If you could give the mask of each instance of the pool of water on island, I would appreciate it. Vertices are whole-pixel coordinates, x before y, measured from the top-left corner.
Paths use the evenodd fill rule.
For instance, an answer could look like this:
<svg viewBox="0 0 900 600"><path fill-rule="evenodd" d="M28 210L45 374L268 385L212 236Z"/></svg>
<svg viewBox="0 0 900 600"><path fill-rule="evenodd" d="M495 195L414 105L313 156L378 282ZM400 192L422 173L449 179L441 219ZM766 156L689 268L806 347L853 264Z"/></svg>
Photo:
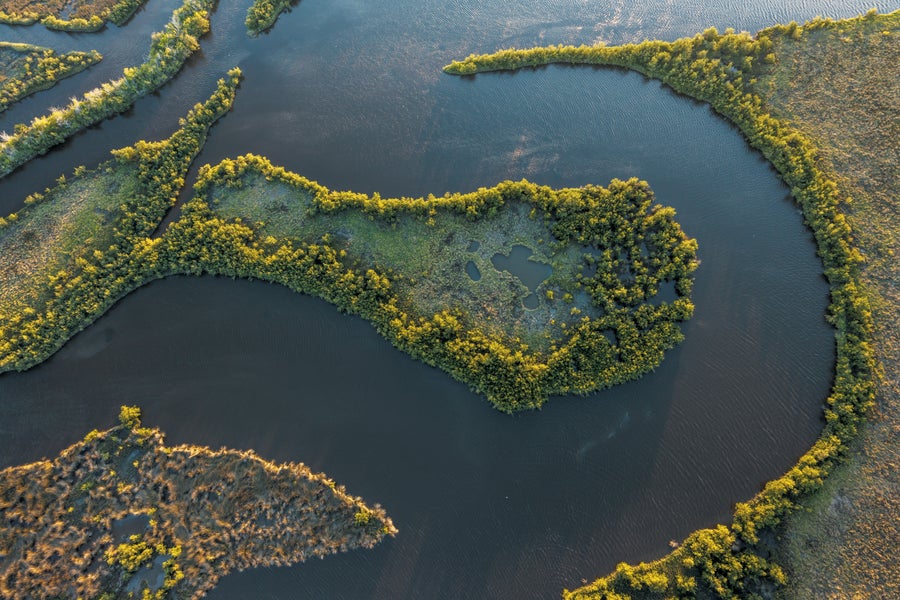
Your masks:
<svg viewBox="0 0 900 600"><path fill-rule="evenodd" d="M622 3L524 2L303 0L266 35L248 40L241 29L247 3L220 3L201 52L175 80L122 116L105 122L0 181L0 214L14 210L21 198L81 164L95 165L114 147L170 134L184 112L211 92L216 78L237 64L246 76L233 111L216 126L197 164L253 151L334 188L404 196L469 190L508 178L574 186L636 176L649 181L660 202L676 207L680 223L700 244L694 319L682 327L687 339L643 380L586 397L553 398L541 411L507 417L447 376L394 350L361 319L340 314L326 303L262 283L210 278L176 278L148 285L127 297L44 364L25 373L0 375L0 467L54 455L95 427L111 425L121 403L141 404L147 424L163 428L170 442L255 449L266 459L303 461L389 511L401 533L370 551L357 551L290 568L252 570L225 577L209 598L544 598L605 573L620 561L652 560L693 529L727 520L734 504L789 467L818 434L833 361L833 335L823 319L827 290L809 233L770 166L707 108L634 74L611 70L559 67L462 79L441 75L440 67L453 58L512 45L638 41L646 36L672 39L712 26L754 30L774 21L863 12L870 4L650 2L635 8ZM152 0L125 30L89 36L0 27L0 38L41 43L63 49L96 47L108 57L101 65L29 100L0 117L1 130L98 83L143 59L150 34L168 20L176 0Z"/></svg>

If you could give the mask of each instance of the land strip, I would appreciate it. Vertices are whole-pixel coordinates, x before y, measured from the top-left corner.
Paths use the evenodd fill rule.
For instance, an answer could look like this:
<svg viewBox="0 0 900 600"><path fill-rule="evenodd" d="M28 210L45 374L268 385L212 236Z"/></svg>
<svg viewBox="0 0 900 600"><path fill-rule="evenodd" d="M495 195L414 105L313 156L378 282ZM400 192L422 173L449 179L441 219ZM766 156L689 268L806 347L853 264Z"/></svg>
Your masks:
<svg viewBox="0 0 900 600"><path fill-rule="evenodd" d="M0 113L19 100L30 95L49 88L61 79L74 75L95 64L101 60L101 55L97 51L85 52L71 52L60 55L51 49L27 44L0 42Z"/></svg>
<svg viewBox="0 0 900 600"><path fill-rule="evenodd" d="M369 548L398 531L379 505L371 507L322 474L313 473L302 463L275 464L261 459L251 451L217 450L190 445L166 446L161 431L141 426L139 408L122 406L119 425L103 432L95 430L53 459L0 470L0 517L5 525L0 532L0 595L11 600L41 598L153 599L202 597L228 572L252 567L288 565L356 548Z"/></svg>

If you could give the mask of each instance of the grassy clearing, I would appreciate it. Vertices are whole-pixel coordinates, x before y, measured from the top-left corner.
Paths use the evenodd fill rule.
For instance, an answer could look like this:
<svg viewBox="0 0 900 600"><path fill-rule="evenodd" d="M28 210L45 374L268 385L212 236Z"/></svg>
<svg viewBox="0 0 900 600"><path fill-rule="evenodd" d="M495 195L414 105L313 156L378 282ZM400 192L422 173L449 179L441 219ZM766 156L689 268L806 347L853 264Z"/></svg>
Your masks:
<svg viewBox="0 0 900 600"><path fill-rule="evenodd" d="M76 260L108 247L113 240L112 226L121 218L121 206L131 201L138 189L138 175L136 166L124 165L117 169L102 169L81 174L67 183L63 177L58 181L58 185L41 195L30 197L21 211L5 218L6 225L0 228L0 314L12 315L22 311L26 307L39 306L51 291L48 285L51 276L62 270L74 268Z"/></svg>
<svg viewBox="0 0 900 600"><path fill-rule="evenodd" d="M98 52L74 52L58 55L52 49L25 44L0 42L0 114L12 104L29 95L51 87L59 80L74 75L99 61L101 57Z"/></svg>
<svg viewBox="0 0 900 600"><path fill-rule="evenodd" d="M791 576L784 598L900 598L900 559L895 549L900 546L900 326L897 321L900 311L900 267L900 177L900 11L889 15L846 21L779 39L776 49L779 62L759 78L758 89L773 114L792 121L815 140L829 169L837 175L839 184L853 199L848 211L858 247L865 257L862 277L873 306L877 333L876 354L884 370L875 409L847 461L818 494L803 503L804 510L791 517L781 532L780 556Z"/></svg>
<svg viewBox="0 0 900 600"><path fill-rule="evenodd" d="M400 297L407 299L406 308L415 307L418 314L433 314L446 309L455 309L470 315L492 334L521 339L531 348L545 351L564 334L563 323L572 326L584 316L598 317L601 313L578 283L578 277L590 268L584 257L594 252L592 248L574 244L558 246L551 228L525 204L510 205L490 218L476 220L445 210L426 216L401 215L389 223L356 210L310 215L313 193L278 182L269 181L259 174L249 174L238 188L216 185L209 193L215 214L227 220L238 219L255 227L262 237L290 238L311 244L324 238L347 253L349 260L356 265L369 265L381 271L400 274L396 284ZM532 293L518 277L508 271L496 269L491 260L496 254L509 255L514 245L523 245L533 250L531 260L550 265L554 274L539 285L535 292L537 308L525 308L525 299ZM476 282L466 272L466 265L470 260L476 265L481 277Z"/></svg>

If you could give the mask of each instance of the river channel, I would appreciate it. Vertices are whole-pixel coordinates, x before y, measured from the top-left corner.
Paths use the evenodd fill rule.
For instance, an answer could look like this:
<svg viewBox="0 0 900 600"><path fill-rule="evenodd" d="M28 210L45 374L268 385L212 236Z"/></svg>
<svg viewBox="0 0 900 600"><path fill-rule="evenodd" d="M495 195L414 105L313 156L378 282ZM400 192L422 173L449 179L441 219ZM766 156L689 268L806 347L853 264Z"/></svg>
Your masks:
<svg viewBox="0 0 900 600"><path fill-rule="evenodd" d="M246 75L232 111L216 125L195 166L248 152L256 152L331 188L407 196L468 190L522 177L551 186L575 186L637 176L648 181L660 202L675 207L683 229L700 243L693 319L682 327L687 339L642 380L585 397L553 398L539 411L508 417L443 373L397 352L365 322L276 285L216 278L175 278L150 284L128 296L45 363L24 373L0 375L0 468L54 455L93 428L111 426L122 403L143 406L146 424L164 429L170 442L253 449L267 459L304 462L388 511L401 533L376 547L288 568L254 570L226 576L209 598L552 598L627 561L653 560L694 529L727 521L735 504L790 467L818 435L833 368L833 332L823 321L828 292L810 234L774 170L711 110L636 74L613 70L559 67L462 79L443 75L439 69L453 58L509 46L674 39L709 27L755 30L780 20L851 16L870 8L870 2L670 1L628 2L419 0L302 0L265 35L250 40L242 29L247 0L220 3L212 18L212 32L178 77L125 114L91 129L0 181L0 215L15 210L24 197L80 164L96 165L115 147L168 135L193 104L204 99L227 69L239 65ZM38 43L63 50L98 48L106 57L101 64L0 114L0 129L6 129L121 73L145 58L151 32L161 29L178 2L151 0L126 27L94 35L53 34L38 28L0 27L0 39Z"/></svg>

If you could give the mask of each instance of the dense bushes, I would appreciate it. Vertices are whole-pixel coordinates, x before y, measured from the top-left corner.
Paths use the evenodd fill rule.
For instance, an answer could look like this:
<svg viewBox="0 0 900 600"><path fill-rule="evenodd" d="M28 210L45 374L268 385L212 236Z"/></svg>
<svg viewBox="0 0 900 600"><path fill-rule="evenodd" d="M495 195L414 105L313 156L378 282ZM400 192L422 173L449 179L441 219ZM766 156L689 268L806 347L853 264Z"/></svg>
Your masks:
<svg viewBox="0 0 900 600"><path fill-rule="evenodd" d="M103 169L120 169L136 179L137 193L119 209L117 219L109 225L113 232L111 242L100 247L90 243L81 247L69 263L51 276L45 285L44 301L17 314L0 314L0 371L28 368L42 361L75 333L89 324L118 299L140 285L165 273L157 250L158 242L148 239L177 197L190 163L202 146L209 127L231 107L240 76L239 69L233 69L226 80L220 80L216 91L203 105L197 104L182 122L182 127L167 140L160 142L139 142L133 146L114 152L117 161L99 167ZM57 191L59 198L50 193L43 201L65 202L65 186ZM14 220L28 219L27 206Z"/></svg>
<svg viewBox="0 0 900 600"><path fill-rule="evenodd" d="M668 593L680 594L672 565L683 556L691 562L682 566L690 573L702 572L704 585L723 597L745 596L751 583L765 578L778 584L784 575L753 552L761 529L774 527L793 508L798 498L817 489L856 434L863 414L874 400L875 363L871 346L872 320L869 304L858 283L860 255L853 247L850 228L840 208L842 200L838 187L820 167L815 145L799 131L768 114L752 88L761 67L778 59L772 51L774 36L802 34L802 27L792 24L761 31L754 39L746 34L719 34L712 28L694 37L673 42L647 42L616 47L573 47L555 46L525 50L505 50L492 55L472 56L444 67L446 72L461 75L555 63L612 65L629 68L663 81L676 91L710 103L715 110L738 126L751 145L763 153L790 187L808 225L813 230L832 293L827 317L836 330L837 361L832 391L827 400L826 424L818 441L785 476L771 482L752 500L737 505L732 528L696 532L675 555L651 567L669 575ZM599 597L611 591L622 593L639 590L619 570L571 597ZM827 19L811 22L810 28L834 27Z"/></svg>
<svg viewBox="0 0 900 600"><path fill-rule="evenodd" d="M580 189L556 190L526 182L506 182L468 194L449 194L443 197L386 199L347 192L333 192L251 154L201 169L196 189L199 197L186 206L182 220L171 226L164 237L173 271L257 278L281 283L294 290L323 297L345 311L363 316L397 347L426 362L440 367L487 396L496 407L508 412L540 406L549 394L584 393L636 378L659 364L665 351L683 339L677 323L691 317L693 306L685 296L657 306L647 303L664 280L674 281L684 296L690 291L692 273L696 266L696 243L686 238L674 219L674 210L652 205L652 194L644 181L612 182L608 189L592 186ZM472 220L489 219L521 202L546 221L557 239L553 243L588 248L609 259L606 265L595 264L581 282L603 314L598 318L581 317L548 352L533 351L518 340L486 331L479 319L456 308L429 314L397 290L406 273L386 270L375 264L358 265L326 240L275 239L255 230L252 224L223 219L210 209L214 189L239 188L251 174L294 187L310 198L308 215L359 212L387 223L396 223L401 216L438 220L445 214L463 215Z"/></svg>
<svg viewBox="0 0 900 600"><path fill-rule="evenodd" d="M74 7L69 7L67 3L28 3L24 9L18 10L14 7L9 7L9 12L0 11L0 23L12 25L30 25L38 21L49 29L73 32L94 32L103 28L106 23L123 24L147 0L121 0L111 5L107 1L76 2ZM72 8L69 18L59 18L63 8Z"/></svg>
<svg viewBox="0 0 900 600"><path fill-rule="evenodd" d="M0 69L6 77L0 84L0 112L4 111L13 103L24 97L52 86L59 80L77 73L87 68L101 60L101 56L97 51L85 52L72 52L60 55L50 49L31 45L0 42Z"/></svg>
<svg viewBox="0 0 900 600"><path fill-rule="evenodd" d="M173 13L173 17L163 31L154 33L147 61L139 66L124 69L124 77L104 84L87 93L80 99L75 99L66 107L36 118L27 126L16 126L15 132L0 143L0 177L4 176L34 157L43 154L75 133L89 126L126 110L139 98L159 88L178 72L186 59L200 47L197 38L209 31L208 10L213 6L213 0L185 0L184 4Z"/></svg>
<svg viewBox="0 0 900 600"><path fill-rule="evenodd" d="M250 35L256 35L270 28L275 22L280 14L291 6L291 0L254 0L253 4L249 7L246 15L245 24Z"/></svg>

